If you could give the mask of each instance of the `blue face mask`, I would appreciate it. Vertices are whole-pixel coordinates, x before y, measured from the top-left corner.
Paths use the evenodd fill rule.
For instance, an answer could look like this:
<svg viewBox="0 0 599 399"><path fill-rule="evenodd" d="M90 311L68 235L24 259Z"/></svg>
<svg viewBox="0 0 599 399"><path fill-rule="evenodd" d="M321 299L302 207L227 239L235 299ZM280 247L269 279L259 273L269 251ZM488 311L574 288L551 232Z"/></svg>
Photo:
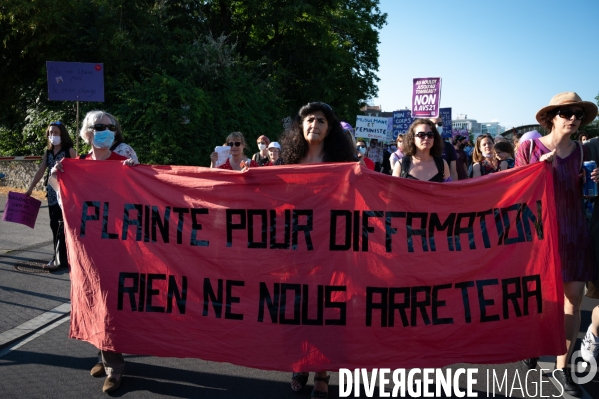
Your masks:
<svg viewBox="0 0 599 399"><path fill-rule="evenodd" d="M114 132L107 130L102 131L94 131L94 137L92 143L94 147L103 149L104 148L109 148L114 141Z"/></svg>
<svg viewBox="0 0 599 399"><path fill-rule="evenodd" d="M366 150L366 148L364 147L359 146L358 148L357 146L357 150L362 154L365 154Z"/></svg>

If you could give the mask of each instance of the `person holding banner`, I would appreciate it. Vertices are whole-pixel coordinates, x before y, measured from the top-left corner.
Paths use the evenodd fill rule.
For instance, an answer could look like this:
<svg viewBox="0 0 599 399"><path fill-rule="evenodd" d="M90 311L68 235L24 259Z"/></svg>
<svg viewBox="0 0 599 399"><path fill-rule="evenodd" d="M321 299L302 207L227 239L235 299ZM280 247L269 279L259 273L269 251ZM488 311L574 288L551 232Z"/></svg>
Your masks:
<svg viewBox="0 0 599 399"><path fill-rule="evenodd" d="M469 171L469 177L474 178L486 175L497 171L497 161L495 157L493 148L494 144L493 137L489 134L483 134L479 136L478 135L472 156L473 160L473 163Z"/></svg>
<svg viewBox="0 0 599 399"><path fill-rule="evenodd" d="M452 181L448 164L441 156L444 147L444 143L433 122L427 119L416 119L412 124L405 136L404 143L404 157L395 164L392 176L432 182L448 182Z"/></svg>
<svg viewBox="0 0 599 399"><path fill-rule="evenodd" d="M321 102L311 102L301 107L292 125L283 135L280 140L282 144L282 154L285 164L309 164L331 162L357 162L353 141L349 140L339 120L329 105ZM330 378L325 371L316 371L314 378L314 388L311 394L312 398L328 398L328 385ZM291 389L296 392L303 390L307 383L310 374L297 372L292 374Z"/></svg>
<svg viewBox="0 0 599 399"><path fill-rule="evenodd" d="M131 146L124 142L124 138L121 127L117 119L112 115L103 111L94 110L96 111L90 111L86 116L87 118L88 114L90 119L101 118L105 115L111 120L111 123L114 127L114 141L109 150L133 160L134 164L140 164L136 153ZM88 154L91 154L92 152L91 148Z"/></svg>
<svg viewBox="0 0 599 399"><path fill-rule="evenodd" d="M536 115L537 121L551 133L543 137L521 142L516 155L516 167L540 161L553 162L554 186L554 195L556 203L558 227L558 251L560 255L564 295L565 332L567 352L557 358L554 376L563 386L566 393L579 398L582 394L580 387L572 379L572 371L568 367L581 322L580 311L586 282L598 278L590 232L584 215L581 179L585 176L581 173L584 157L583 145L571 138L579 128L593 121L597 115L597 106L591 102L584 101L574 92L559 93L552 98L549 105L539 110ZM525 363L530 366L535 365L535 359L528 359Z"/></svg>
<svg viewBox="0 0 599 399"><path fill-rule="evenodd" d="M43 156L39 167L25 195L30 196L34 188L41 179L47 169L47 175L44 181L46 187L50 220L50 226L53 235L54 253L52 260L47 264L43 266L43 269L54 270L59 267L55 265L56 255L56 246L59 229L63 220L62 210L59 206L56 191L48 184L48 176L50 171L55 165L59 161L64 158L74 158L77 156L76 152L73 148L73 142L64 124L59 121L50 123L46 130L46 135L48 142L46 151Z"/></svg>
<svg viewBox="0 0 599 399"><path fill-rule="evenodd" d="M226 142L231 149L231 155L224 164L217 167L217 168L222 169L245 171L249 167L259 167L258 163L245 157L244 151L246 144L243 134L240 132L233 132L227 137ZM211 163L210 168L215 168L216 162L218 159L218 153L214 151L211 155Z"/></svg>
<svg viewBox="0 0 599 399"><path fill-rule="evenodd" d="M282 155L285 164L303 164L329 162L356 162L355 150L353 142L349 140L332 108L327 103L317 102L311 102L301 108L292 125L281 137Z"/></svg>
<svg viewBox="0 0 599 399"><path fill-rule="evenodd" d="M118 154L114 151L110 150L114 142L116 135L117 125L116 119L111 115L103 111L89 111L83 120L80 135L86 144L91 145L91 153L81 155L78 159L90 161L111 160L122 161L124 165L131 166L138 164L134 159ZM122 353L100 350L97 364L91 369L90 374L95 377L106 375L107 377L103 385L103 392L112 392L119 388L125 366L125 362ZM52 169L51 174L55 175L58 171L65 172L60 159Z"/></svg>

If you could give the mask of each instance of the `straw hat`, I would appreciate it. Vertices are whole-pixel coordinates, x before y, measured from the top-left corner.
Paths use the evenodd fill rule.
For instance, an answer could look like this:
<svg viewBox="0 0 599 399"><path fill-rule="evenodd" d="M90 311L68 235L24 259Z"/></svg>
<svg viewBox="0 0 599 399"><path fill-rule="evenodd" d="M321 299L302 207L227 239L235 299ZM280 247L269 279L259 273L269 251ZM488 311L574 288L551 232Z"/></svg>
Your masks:
<svg viewBox="0 0 599 399"><path fill-rule="evenodd" d="M565 105L576 105L581 106L584 110L585 115L581 122L580 126L586 125L592 122L596 117L598 113L598 108L594 103L582 100L578 94L574 92L564 92L556 95L552 98L549 105L539 110L536 115L537 122L541 123L540 117L544 114Z"/></svg>

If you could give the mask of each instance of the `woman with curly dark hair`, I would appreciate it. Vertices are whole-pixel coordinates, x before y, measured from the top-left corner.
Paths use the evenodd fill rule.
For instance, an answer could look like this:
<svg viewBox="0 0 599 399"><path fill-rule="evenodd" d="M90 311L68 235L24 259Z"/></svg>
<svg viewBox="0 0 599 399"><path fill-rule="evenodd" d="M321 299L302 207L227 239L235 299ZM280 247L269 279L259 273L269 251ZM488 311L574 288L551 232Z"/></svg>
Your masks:
<svg viewBox="0 0 599 399"><path fill-rule="evenodd" d="M339 120L329 105L321 102L311 102L301 107L292 125L281 137L282 157L285 164L308 164L328 162L358 162L354 146L350 136L345 133ZM311 394L311 398L328 398L328 385L330 378L325 371L317 371L314 377L314 388ZM292 374L291 389L297 392L301 391L307 383L309 374L297 372Z"/></svg>
<svg viewBox="0 0 599 399"><path fill-rule="evenodd" d="M444 146L443 141L435 125L431 120L425 119L416 119L412 124L405 136L403 143L403 149L404 157L398 160L394 167L392 175L397 177L434 182L448 182L452 181L448 164L442 157Z"/></svg>
<svg viewBox="0 0 599 399"><path fill-rule="evenodd" d="M332 162L348 162L357 161L353 144L344 133L340 122L329 105L321 102L312 102L303 106L299 111L292 125L283 135L280 140L282 148L282 157L285 164L294 164Z"/></svg>

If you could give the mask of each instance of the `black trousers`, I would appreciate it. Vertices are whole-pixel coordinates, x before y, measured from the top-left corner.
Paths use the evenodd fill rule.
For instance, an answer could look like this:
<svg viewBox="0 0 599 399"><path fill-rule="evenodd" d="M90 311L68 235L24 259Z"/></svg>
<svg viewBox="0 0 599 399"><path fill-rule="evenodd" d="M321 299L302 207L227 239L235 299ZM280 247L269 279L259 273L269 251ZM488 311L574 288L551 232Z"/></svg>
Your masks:
<svg viewBox="0 0 599 399"><path fill-rule="evenodd" d="M53 244L54 252L52 261L56 260L56 255L55 251L57 242L57 238L59 225L59 222L63 220L62 210L58 204L54 205L48 205L50 220L50 225L53 235Z"/></svg>

